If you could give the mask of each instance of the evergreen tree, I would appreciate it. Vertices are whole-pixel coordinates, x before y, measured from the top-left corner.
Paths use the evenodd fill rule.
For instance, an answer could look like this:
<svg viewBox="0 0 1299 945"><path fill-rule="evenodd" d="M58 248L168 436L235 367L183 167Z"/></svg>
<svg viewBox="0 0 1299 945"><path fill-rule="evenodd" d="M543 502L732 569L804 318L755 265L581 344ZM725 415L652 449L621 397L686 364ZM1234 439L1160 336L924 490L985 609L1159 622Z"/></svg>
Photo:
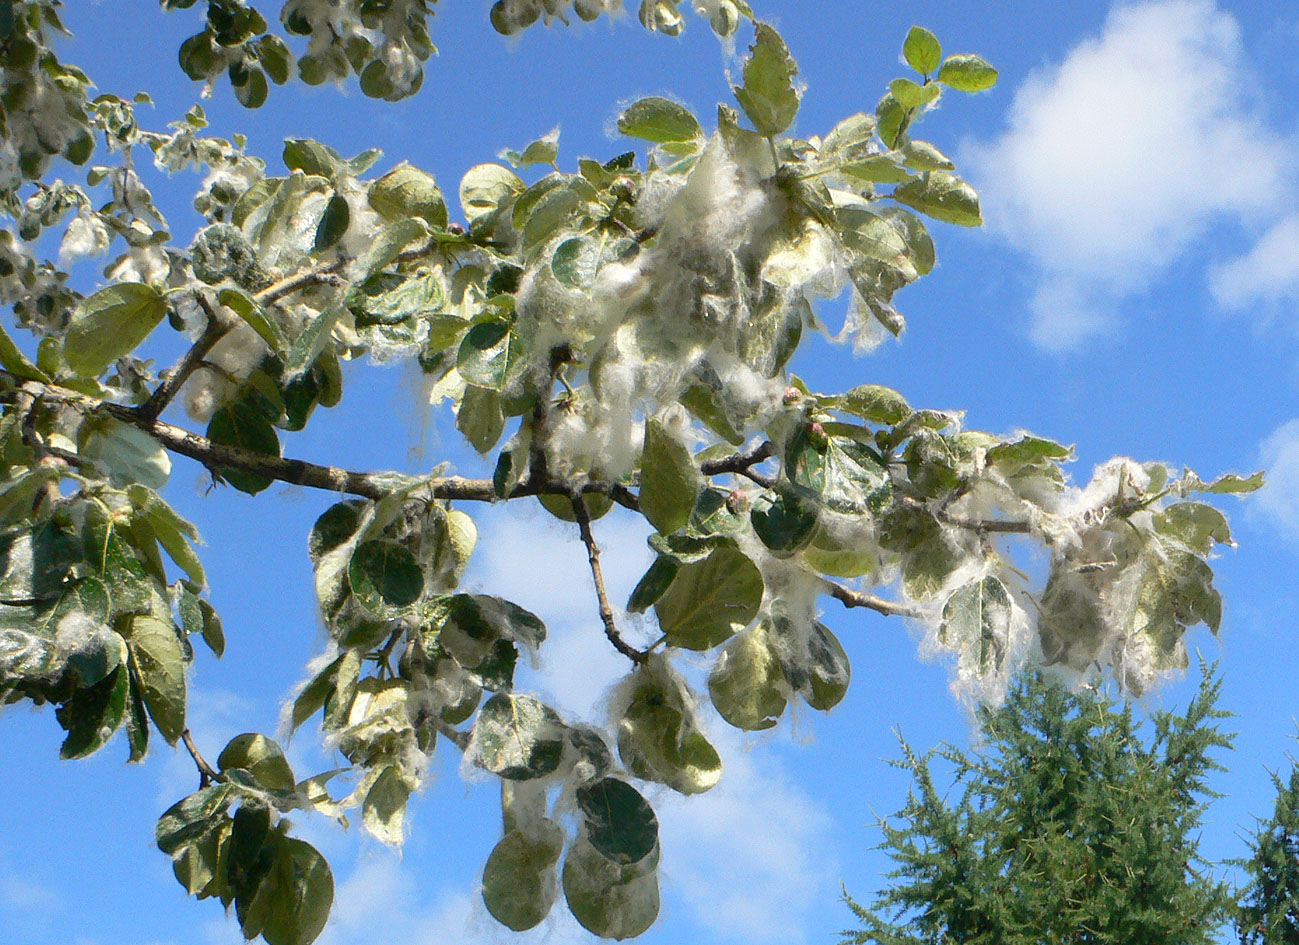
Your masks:
<svg viewBox="0 0 1299 945"><path fill-rule="evenodd" d="M844 945L938 943L1015 945L1033 943L1190 945L1210 942L1231 908L1227 889L1198 855L1198 827L1208 798L1207 773L1220 769L1213 752L1230 747L1232 736L1221 731L1218 722L1229 714L1216 707L1221 683L1207 670L1197 694L1184 713L1158 712L1144 726L1130 708L1097 691L1069 692L1034 673L1020 678L1002 708L983 710L978 718L983 744L973 755L948 746L920 757L904 742L900 766L912 772L915 786L893 823L883 823L883 847L898 865L870 908L846 897L861 926L844 934ZM930 761L936 756L953 765L954 790L945 794L936 784Z"/></svg>
<svg viewBox="0 0 1299 945"><path fill-rule="evenodd" d="M1278 793L1272 818L1265 822L1261 822L1251 841L1251 857L1242 864L1250 880L1241 901L1238 919L1240 941L1246 945L1275 945L1299 941L1299 767L1292 766L1288 781L1283 783L1279 775L1272 776Z"/></svg>

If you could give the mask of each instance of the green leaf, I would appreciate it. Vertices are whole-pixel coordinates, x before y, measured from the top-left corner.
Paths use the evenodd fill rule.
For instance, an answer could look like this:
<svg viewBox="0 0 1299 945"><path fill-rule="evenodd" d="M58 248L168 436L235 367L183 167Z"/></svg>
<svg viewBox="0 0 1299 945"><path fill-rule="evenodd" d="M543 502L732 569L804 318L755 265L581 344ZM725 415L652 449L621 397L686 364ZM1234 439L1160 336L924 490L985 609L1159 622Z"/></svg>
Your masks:
<svg viewBox="0 0 1299 945"><path fill-rule="evenodd" d="M232 85L237 100L246 107L252 109L260 108L266 101L268 94L268 83L265 73L259 68L247 69L245 81Z"/></svg>
<svg viewBox="0 0 1299 945"><path fill-rule="evenodd" d="M168 480L171 469L170 456L156 439L138 427L104 416L85 420L78 437L84 439L79 451L82 456L105 467L113 485L126 486L135 483L154 489L161 488Z"/></svg>
<svg viewBox="0 0 1299 945"><path fill-rule="evenodd" d="M841 121L825 136L820 149L820 156L824 162L838 162L864 160L872 155L874 148L874 140L876 129L876 118L860 112Z"/></svg>
<svg viewBox="0 0 1299 945"><path fill-rule="evenodd" d="M371 613L384 617L392 617L406 612L424 593L424 578L417 559L406 547L396 541L385 539L373 539L360 544L353 553L348 567L348 580L354 596Z"/></svg>
<svg viewBox="0 0 1299 945"><path fill-rule="evenodd" d="M309 534L308 543L308 551L313 564L319 561L321 557L345 543L348 539L355 535L363 520L363 512L369 504L366 500L356 499L349 499L334 504L318 517Z"/></svg>
<svg viewBox="0 0 1299 945"><path fill-rule="evenodd" d="M877 105L875 113L877 131L880 138L889 149L898 148L904 141L904 131L910 119L910 114L890 92L884 95Z"/></svg>
<svg viewBox="0 0 1299 945"><path fill-rule="evenodd" d="M175 854L183 847L197 840L214 826L214 821L219 820L238 794L237 788L231 783L213 783L182 799L162 814L156 823L155 836L157 845L162 852L170 856Z"/></svg>
<svg viewBox="0 0 1299 945"><path fill-rule="evenodd" d="M736 635L726 644L708 678L708 690L712 703L724 720L735 727L750 731L762 730L774 727L787 704L783 689L784 678L780 663L771 648L765 628L761 624Z"/></svg>
<svg viewBox="0 0 1299 945"><path fill-rule="evenodd" d="M893 389L881 385L867 384L856 387L835 399L834 407L868 421L884 425L892 426L902 422L912 414L913 410L902 395Z"/></svg>
<svg viewBox="0 0 1299 945"><path fill-rule="evenodd" d="M763 596L763 582L761 573L753 562L741 552L731 547L719 547L704 560L681 566L668 588L654 605L661 629L667 637L670 646L702 651L718 645L749 624L756 615Z"/></svg>
<svg viewBox="0 0 1299 945"><path fill-rule="evenodd" d="M789 557L808 545L816 531L818 512L818 499L816 494L792 483L780 483L774 493L764 493L755 503L750 513L750 523L759 539L776 557Z"/></svg>
<svg viewBox="0 0 1299 945"><path fill-rule="evenodd" d="M0 325L0 367L24 380L33 380L46 383L51 379L25 356L17 346L4 328Z"/></svg>
<svg viewBox="0 0 1299 945"><path fill-rule="evenodd" d="M82 300L75 309L65 338L64 357L69 367L81 377L97 378L115 360L133 351L153 330L167 313L167 302L162 293L153 286L141 283L120 283L105 288Z"/></svg>
<svg viewBox="0 0 1299 945"><path fill-rule="evenodd" d="M628 601L627 610L634 613L642 613L662 597L675 578L680 566L674 559L664 556L658 556L634 588Z"/></svg>
<svg viewBox="0 0 1299 945"><path fill-rule="evenodd" d="M897 154L878 154L839 164L834 171L841 176L853 181L869 183L900 183L912 180L916 176L901 164L901 160Z"/></svg>
<svg viewBox="0 0 1299 945"><path fill-rule="evenodd" d="M907 142L902 151L904 163L907 167L922 170L934 170L951 171L955 169L955 164L933 145L927 142L913 139Z"/></svg>
<svg viewBox="0 0 1299 945"><path fill-rule="evenodd" d="M1216 544L1234 545L1226 517L1214 507L1198 502L1181 502L1171 505L1155 516L1155 527L1157 531L1172 538L1190 550L1200 555L1208 555Z"/></svg>
<svg viewBox="0 0 1299 945"><path fill-rule="evenodd" d="M627 769L633 776L662 783L683 794L694 794L707 791L719 782L723 765L715 749L703 735L685 694L684 685L661 659L642 664L634 678L635 686L629 703L618 724L618 752Z"/></svg>
<svg viewBox="0 0 1299 945"><path fill-rule="evenodd" d="M421 218L433 228L444 228L449 220L444 197L433 176L413 166L402 164L371 184L368 196L371 207L388 220L397 220L413 217Z"/></svg>
<svg viewBox="0 0 1299 945"><path fill-rule="evenodd" d="M677 103L661 97L648 97L635 102L618 117L618 129L623 135L662 144L691 142L702 137L702 129L696 117L685 107Z"/></svg>
<svg viewBox="0 0 1299 945"><path fill-rule="evenodd" d="M998 72L978 55L951 55L943 62L937 76L938 80L954 90L971 93L987 90L994 86L998 77Z"/></svg>
<svg viewBox="0 0 1299 945"><path fill-rule="evenodd" d="M269 945L310 945L324 928L333 902L334 886L332 871L323 856L310 844L295 838L284 838L278 845L270 870L260 885L250 910L256 909L266 917L260 933Z"/></svg>
<svg viewBox="0 0 1299 945"><path fill-rule="evenodd" d="M200 587L206 584L205 574L201 564L190 543L198 539L197 528L181 517L152 489L142 484L128 487L128 494L137 513L145 517L158 540L170 556L186 573L193 582Z"/></svg>
<svg viewBox="0 0 1299 945"><path fill-rule="evenodd" d="M1224 475L1206 484L1193 471L1185 470L1182 479L1177 485L1179 493L1198 492L1214 494L1241 494L1255 491L1264 485L1264 473L1260 471L1246 478L1233 474Z"/></svg>
<svg viewBox="0 0 1299 945"><path fill-rule="evenodd" d="M589 843L579 839L566 854L562 875L562 882L566 900L574 916L583 927L600 937L621 940L635 937L648 930L658 916L660 904L657 875L652 868L644 871L631 871L607 860Z"/></svg>
<svg viewBox="0 0 1299 945"><path fill-rule="evenodd" d="M912 26L903 44L903 55L908 65L924 76L931 74L939 67L942 57L941 46L936 36L930 31L919 26Z"/></svg>
<svg viewBox="0 0 1299 945"><path fill-rule="evenodd" d="M892 81L889 86L891 94L903 107L912 110L920 108L932 102L939 97L941 90L937 84L927 83L922 85L905 78L900 78Z"/></svg>
<svg viewBox="0 0 1299 945"><path fill-rule="evenodd" d="M767 627L789 687L802 695L812 709L829 711L843 699L847 692L851 678L850 662L840 642L830 630L815 620L794 621L778 605Z"/></svg>
<svg viewBox="0 0 1299 945"><path fill-rule="evenodd" d="M129 675L124 667L118 666L111 673L88 688L80 689L56 711L59 724L68 732L60 751L60 757L66 759L83 758L95 752L110 740L124 720L129 694Z"/></svg>
<svg viewBox="0 0 1299 945"><path fill-rule="evenodd" d="M503 322L486 322L474 326L466 334L457 353L457 370L470 384L496 391L502 390L507 370L511 343L510 326Z"/></svg>
<svg viewBox="0 0 1299 945"><path fill-rule="evenodd" d="M539 502L550 514L563 521L576 522L571 501L567 496L551 494L542 494L537 497ZM613 506L613 501L609 496L602 493L585 493L581 500L591 520L595 521L607 514Z"/></svg>
<svg viewBox="0 0 1299 945"><path fill-rule="evenodd" d="M977 194L971 186L953 175L942 171L925 172L922 178L895 187L892 195L895 200L935 219L962 226L980 226L982 222Z"/></svg>
<svg viewBox="0 0 1299 945"><path fill-rule="evenodd" d="M280 746L269 738L258 733L245 733L232 738L219 755L217 761L218 768L223 772L233 769L242 769L248 772L263 789L275 791L294 791L296 780Z"/></svg>
<svg viewBox="0 0 1299 945"><path fill-rule="evenodd" d="M786 131L794 121L799 107L799 93L792 81L799 71L779 33L767 23L757 23L755 27L755 39L743 69L743 85L732 89L746 115L760 134L770 137Z"/></svg>
<svg viewBox="0 0 1299 945"><path fill-rule="evenodd" d="M313 245L313 251L318 252L332 247L338 243L346 233L350 224L350 207L345 197L335 192L330 198L317 225Z"/></svg>
<svg viewBox="0 0 1299 945"><path fill-rule="evenodd" d="M497 210L506 201L524 191L524 184L516 174L501 165L488 163L475 166L466 173L460 185L459 196L466 220L471 225Z"/></svg>
<svg viewBox="0 0 1299 945"><path fill-rule="evenodd" d="M509 830L493 848L484 867L482 883L482 896L489 913L499 922L515 932L523 932L535 927L549 914L558 895L558 885L555 868L563 847L563 833L560 827L550 820L543 819L538 823L530 823L526 832L520 829Z"/></svg>
<svg viewBox="0 0 1299 945"><path fill-rule="evenodd" d="M223 288L218 293L218 302L233 311L256 332L265 341L272 352L283 355L287 346L278 324L267 315L263 307L251 296L238 288Z"/></svg>
<svg viewBox="0 0 1299 945"><path fill-rule="evenodd" d="M360 281L373 277L395 262L406 247L427 235L429 229L420 218L398 219L382 229L364 254L358 259L358 266L362 274Z"/></svg>
<svg viewBox="0 0 1299 945"><path fill-rule="evenodd" d="M504 430L505 422L501 394L496 390L469 383L456 412L456 427L479 453L486 453L498 442Z"/></svg>
<svg viewBox="0 0 1299 945"><path fill-rule="evenodd" d="M219 409L212 417L207 430L207 437L217 444L235 447L276 458L280 456L280 442L274 427L262 411L246 400L240 400ZM219 472L234 488L252 495L266 489L274 480L269 476L220 466Z"/></svg>
<svg viewBox="0 0 1299 945"><path fill-rule="evenodd" d="M638 863L653 853L658 845L658 822L652 807L637 790L625 781L615 778L603 778L579 788L576 794L577 805L584 818L585 837L595 849L610 861L624 865Z"/></svg>
<svg viewBox="0 0 1299 945"><path fill-rule="evenodd" d="M397 765L386 766L367 792L363 804L363 824L369 833L382 842L395 845L400 844L403 838L405 809L412 792L412 786Z"/></svg>
<svg viewBox="0 0 1299 945"><path fill-rule="evenodd" d="M484 704L474 725L472 757L475 763L501 778L520 781L546 776L558 768L563 752L565 727L557 712L533 697L509 693L496 693Z"/></svg>
<svg viewBox="0 0 1299 945"><path fill-rule="evenodd" d="M315 140L291 138L285 140L282 155L284 163L289 170L300 170L307 175L331 179L345 165L342 157L332 148Z"/></svg>
<svg viewBox="0 0 1299 945"><path fill-rule="evenodd" d="M131 617L127 639L134 667L137 673L142 697L151 718L167 742L174 745L185 728L186 690L184 671L185 654L180 637L172 623L150 616L142 615Z"/></svg>
<svg viewBox="0 0 1299 945"><path fill-rule="evenodd" d="M825 506L836 512L854 515L878 514L893 500L892 480L881 458L869 447L850 439L818 433L811 425L804 425L792 437L787 448L786 465L787 473L794 483L817 495Z"/></svg>
<svg viewBox="0 0 1299 945"><path fill-rule="evenodd" d="M633 258L639 251L638 244L632 239L601 229L591 234L570 238L559 245L552 256L551 269L558 281L572 288L587 289L591 287L602 270L610 264Z"/></svg>
<svg viewBox="0 0 1299 945"><path fill-rule="evenodd" d="M701 479L688 448L668 432L657 418L649 418L646 422L641 468L639 501L642 514L661 533L668 534L682 528L688 520L701 485Z"/></svg>
<svg viewBox="0 0 1299 945"><path fill-rule="evenodd" d="M940 641L963 654L977 654L977 665L982 672L991 665L999 669L1008 650L1013 614L1009 592L999 579L989 576L969 583L953 592L944 605L939 633Z"/></svg>
<svg viewBox="0 0 1299 945"><path fill-rule="evenodd" d="M507 160L515 167L527 168L537 164L554 165L558 154L558 144L560 129L556 127L540 138L529 143L521 152L509 149L503 150L499 156Z"/></svg>

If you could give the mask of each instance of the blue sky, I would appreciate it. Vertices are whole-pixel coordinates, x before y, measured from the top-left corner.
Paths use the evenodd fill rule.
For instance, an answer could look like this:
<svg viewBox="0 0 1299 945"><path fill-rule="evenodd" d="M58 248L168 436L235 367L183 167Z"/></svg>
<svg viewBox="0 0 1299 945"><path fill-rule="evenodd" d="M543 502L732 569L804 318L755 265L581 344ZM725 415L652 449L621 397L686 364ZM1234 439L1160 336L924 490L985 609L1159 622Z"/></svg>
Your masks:
<svg viewBox="0 0 1299 945"><path fill-rule="evenodd" d="M977 97L953 96L922 128L981 188L988 227L976 232L935 224L941 266L897 300L910 320L905 338L864 358L814 339L794 367L823 391L871 381L896 386L914 405L965 409L968 426L1006 433L1022 428L1076 445L1075 479L1114 454L1188 465L1204 475L1268 468L1270 484L1246 503L1228 501L1240 548L1216 562L1227 608L1220 642L1200 629L1189 642L1220 663L1238 741L1203 832L1208 857L1241 855L1240 833L1272 804L1267 769L1288 764L1297 707L1299 581L1299 182L1299 9L1269 2L1186 0L1119 4L944 0L869 5L857 0L754 0L758 12L778 22L808 85L797 131L812 135L873 104L894 74L902 38L913 21L934 30L949 50L978 51L1002 70L998 88ZM882 760L896 756L895 727L915 746L970 741L969 716L949 690L950 666L924 657L907 626L872 614L844 613L827 600L824 615L853 658L854 687L831 715L803 712L763 736L742 736L717 721L713 730L728 766L721 786L696 799L654 795L663 825L663 915L644 943L825 943L847 922L838 883L862 896L882 882L873 821L901 806L907 782ZM247 114L222 87L204 104L218 132L247 131L254 151L277 163L282 137L315 137L348 154L373 146L432 171L451 193L464 170L561 125L561 162L626 150L607 133L621 101L668 92L707 116L728 95L725 52L698 21L678 41L647 35L631 21L529 33L508 43L486 28L486 2L442 4L433 29L442 54L430 63L422 93L398 105L371 102L354 89L274 88L267 108ZM216 904L189 901L152 843L153 820L196 782L189 758L156 749L143 766L126 766L118 743L85 762L60 763L54 714L18 709L0 715L0 929L12 945L150 945L241 941ZM221 662L200 653L192 677L191 729L210 755L240 730L274 731L281 701L325 642L314 611L305 533L331 497L278 486L254 500L226 489L207 493L200 468L178 459L167 496L203 529L212 598L225 619L230 646ZM516 938L493 924L476 898L479 871L499 831L495 783L463 774L444 743L431 785L412 803L411 834L400 857L361 835L307 820L297 828L331 858L340 892L321 945L488 943ZM600 637L580 544L532 506L487 511L468 583L535 609L552 628L534 684L576 714L598 719L598 699L625 667ZM427 415L402 369L351 365L346 400L286 443L290 455L359 468L426 469L447 458L468 474L482 472L444 416ZM173 66L177 45L195 29L197 10L162 15L153 0L70 3L66 18L78 37L66 54L114 93L152 92L157 126L180 116L200 92ZM647 563L643 527L611 516L597 524L615 599L623 599ZM187 203L197 178L159 185L181 242L195 221ZM590 942L561 909L526 941ZM300 775L331 766L304 730L290 748ZM1147 698L1148 707L1181 705L1193 689L1194 676Z"/></svg>

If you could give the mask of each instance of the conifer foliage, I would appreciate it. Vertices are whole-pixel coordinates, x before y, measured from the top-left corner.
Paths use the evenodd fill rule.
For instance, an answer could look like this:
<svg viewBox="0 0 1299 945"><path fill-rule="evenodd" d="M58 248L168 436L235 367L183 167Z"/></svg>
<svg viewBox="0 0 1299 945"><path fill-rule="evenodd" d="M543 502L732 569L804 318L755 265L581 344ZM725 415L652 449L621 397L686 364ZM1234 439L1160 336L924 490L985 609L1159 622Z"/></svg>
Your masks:
<svg viewBox="0 0 1299 945"><path fill-rule="evenodd" d="M1240 904L1238 924L1241 945L1288 945L1299 940L1299 767L1292 765L1288 779L1283 781L1279 775L1272 775L1277 792L1273 815L1268 820L1260 822L1251 840L1251 855L1241 864L1249 881Z"/></svg>
<svg viewBox="0 0 1299 945"><path fill-rule="evenodd" d="M883 827L883 848L895 862L888 885L868 907L846 898L861 926L845 934L844 945L1040 945L1045 942L1096 945L1195 945L1216 941L1215 932L1231 916L1231 890L1198 855L1198 830L1206 802L1213 797L1205 776L1220 768L1216 755L1233 742L1219 725L1228 714L1216 706L1221 683L1206 669L1198 693L1183 713L1157 712L1145 725L1106 695L1085 689L1073 694L1033 672L1018 680L1003 707L979 712L982 747L970 754L951 748L920 756L904 743L900 765L915 779L907 804ZM952 789L941 789L932 766L935 757L951 766ZM1250 938L1250 942L1294 941L1286 938Z"/></svg>

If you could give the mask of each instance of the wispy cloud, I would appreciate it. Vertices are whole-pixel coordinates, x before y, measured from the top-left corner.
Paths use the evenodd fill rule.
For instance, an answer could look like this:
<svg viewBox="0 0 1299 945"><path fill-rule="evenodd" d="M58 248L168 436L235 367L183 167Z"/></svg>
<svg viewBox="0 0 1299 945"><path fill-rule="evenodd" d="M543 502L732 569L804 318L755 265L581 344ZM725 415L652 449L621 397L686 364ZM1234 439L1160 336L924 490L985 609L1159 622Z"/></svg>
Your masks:
<svg viewBox="0 0 1299 945"><path fill-rule="evenodd" d="M710 930L714 941L742 943L797 943L805 941L809 914L835 901L837 866L825 853L832 848L832 817L771 758L744 752L740 737L719 725L709 733L724 759L724 775L718 786L702 796L682 797L665 792L655 802L662 823L664 884L667 891L685 901L696 923Z"/></svg>
<svg viewBox="0 0 1299 945"><path fill-rule="evenodd" d="M1250 251L1215 268L1210 276L1210 286L1216 301L1230 311L1262 306L1264 313L1282 303L1299 303L1299 212L1284 218L1266 231Z"/></svg>
<svg viewBox="0 0 1299 945"><path fill-rule="evenodd" d="M1274 430L1260 445L1260 460L1266 471L1266 484L1251 500L1247 514L1252 521L1264 523L1293 543L1299 546L1299 419L1293 419Z"/></svg>
<svg viewBox="0 0 1299 945"><path fill-rule="evenodd" d="M1274 213L1289 191L1288 146L1255 108L1258 85L1245 56L1237 21L1209 0L1159 0L1115 6L1099 36L1081 42L1057 65L1030 75L1016 91L1004 135L970 148L968 157L991 225L1033 261L1036 284L1029 303L1034 341L1048 350L1070 350L1113 328L1124 302L1143 292L1211 226L1236 224ZM1234 275L1223 275L1215 282L1227 293L1234 278L1240 290L1254 284L1243 262Z"/></svg>

